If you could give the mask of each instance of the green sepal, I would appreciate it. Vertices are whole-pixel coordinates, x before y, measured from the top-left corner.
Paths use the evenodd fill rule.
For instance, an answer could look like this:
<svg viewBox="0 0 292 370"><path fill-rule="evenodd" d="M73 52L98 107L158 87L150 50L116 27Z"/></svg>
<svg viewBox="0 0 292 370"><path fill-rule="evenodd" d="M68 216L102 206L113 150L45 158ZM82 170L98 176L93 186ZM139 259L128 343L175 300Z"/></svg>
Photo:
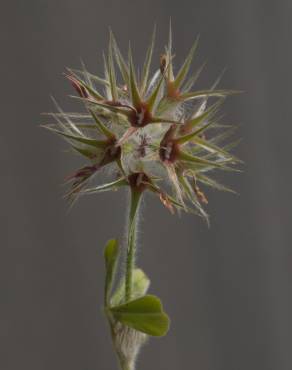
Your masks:
<svg viewBox="0 0 292 370"><path fill-rule="evenodd" d="M237 158L223 149L202 138L198 136L197 135L194 139L194 143L201 147L207 151L219 156L220 155L227 159L229 159L235 163L242 163L242 161Z"/></svg>
<svg viewBox="0 0 292 370"><path fill-rule="evenodd" d="M157 337L164 336L168 332L170 323L169 317L167 315L163 310L162 304L159 298L155 296L151 295L147 295L128 302L122 305L116 306L109 309L114 319L127 326L151 336L155 336Z"/></svg>
<svg viewBox="0 0 292 370"><path fill-rule="evenodd" d="M188 79L185 83L182 89L182 93L186 93L190 91L195 83L198 79L206 65L206 62L204 62L196 71L193 76Z"/></svg>
<svg viewBox="0 0 292 370"><path fill-rule="evenodd" d="M196 137L212 125L215 123L212 121L209 122L195 131L189 134L182 136L178 138L177 139L177 143L181 144L181 145L193 140Z"/></svg>
<svg viewBox="0 0 292 370"><path fill-rule="evenodd" d="M162 74L156 86L153 90L151 94L147 100L147 105L150 111L152 111L157 101L158 96L159 96L158 94L162 85L162 81L163 82L165 78L165 74L166 73ZM166 72L168 67L168 65L166 68Z"/></svg>
<svg viewBox="0 0 292 370"><path fill-rule="evenodd" d="M167 118L159 117L154 116L153 118L152 116L150 123L162 123L175 124L180 125L181 123L181 122L174 120L172 120Z"/></svg>
<svg viewBox="0 0 292 370"><path fill-rule="evenodd" d="M108 69L110 86L112 98L113 101L117 101L118 99L117 83L113 59L113 40L111 32L110 34L110 40L109 45L108 58L107 62L108 64Z"/></svg>
<svg viewBox="0 0 292 370"><path fill-rule="evenodd" d="M235 194L237 194L237 192L233 190L213 179L208 176L199 173L196 174L196 179L203 184L208 186L217 190L229 192Z"/></svg>
<svg viewBox="0 0 292 370"><path fill-rule="evenodd" d="M72 145L72 148L80 154L85 157L91 160L95 158L97 155L97 151L90 147L86 148L82 148L74 145Z"/></svg>
<svg viewBox="0 0 292 370"><path fill-rule="evenodd" d="M142 72L141 85L141 89L142 93L145 93L145 90L147 85L150 69L151 62L154 48L155 42L156 30L156 26L154 26L154 28L150 45L147 51L145 60Z"/></svg>
<svg viewBox="0 0 292 370"><path fill-rule="evenodd" d="M98 148L104 148L107 144L107 142L103 140L98 140L70 134L64 132L53 128L49 126L42 126L54 132L71 140L72 141L79 142L83 144L84 144Z"/></svg>
<svg viewBox="0 0 292 370"><path fill-rule="evenodd" d="M209 166L212 168L222 168L223 166L220 162L210 161L196 156L192 156L192 155L187 153L187 152L180 151L179 155L179 159L183 161L194 163L200 165Z"/></svg>
<svg viewBox="0 0 292 370"><path fill-rule="evenodd" d="M107 138L111 139L115 137L114 133L107 128L101 121L93 111L94 110L90 109L89 110L91 114L94 119L96 125L102 134L103 133Z"/></svg>
<svg viewBox="0 0 292 370"><path fill-rule="evenodd" d="M231 90L202 90L200 91L190 92L182 94L180 95L181 100L185 101L193 99L201 98L214 97L224 97L230 95L238 94L242 92L241 91Z"/></svg>
<svg viewBox="0 0 292 370"><path fill-rule="evenodd" d="M167 51L167 62L169 65L169 67L167 73L167 79L168 81L172 81L174 78L173 72L172 57L172 29L171 22L170 20L169 27L169 33Z"/></svg>
<svg viewBox="0 0 292 370"><path fill-rule="evenodd" d="M135 71L133 62L131 49L129 46L129 56L130 76L130 84L129 84L131 95L132 103L135 108L139 108L141 105L141 98L139 93Z"/></svg>
<svg viewBox="0 0 292 370"><path fill-rule="evenodd" d="M129 79L129 69L123 57L117 44L116 40L112 31L110 29L110 35L112 42L112 46L113 54L122 76L125 84L128 85Z"/></svg>
<svg viewBox="0 0 292 370"><path fill-rule="evenodd" d="M204 112L193 118L191 120L187 122L188 126L188 127L193 128L195 127L204 121L204 120L212 118L224 101L225 100L221 98L221 99L212 105L206 110Z"/></svg>
<svg viewBox="0 0 292 370"><path fill-rule="evenodd" d="M114 191L119 189L119 188L128 184L126 180L123 178L121 178L112 182L100 185L93 188L89 188L80 192L83 194L89 194L102 192L109 191Z"/></svg>
<svg viewBox="0 0 292 370"><path fill-rule="evenodd" d="M81 60L82 71L87 85L91 87L89 88L93 88L93 84L91 80L90 75L87 70L87 69L83 60Z"/></svg>
<svg viewBox="0 0 292 370"><path fill-rule="evenodd" d="M193 57L197 48L199 40L199 37L197 37L187 57L184 62L175 79L173 82L174 86L176 89L180 88L186 77L189 71Z"/></svg>
<svg viewBox="0 0 292 370"><path fill-rule="evenodd" d="M109 104L105 101L105 102L90 100L90 99L72 95L69 96L74 99L82 102L87 105L92 105L96 107L99 107L100 111L100 112L104 113L104 110L110 112L114 114L120 114L126 117L127 117L131 116L133 111L130 107L121 105L114 106Z"/></svg>
<svg viewBox="0 0 292 370"><path fill-rule="evenodd" d="M103 56L104 74L104 78L109 82L108 85L105 86L105 91L106 99L108 100L112 100L111 86L110 81L108 65L108 61L106 56L104 52L103 51Z"/></svg>
<svg viewBox="0 0 292 370"><path fill-rule="evenodd" d="M143 270L139 268L135 268L133 272L132 289L132 298L135 299L139 298L147 293L148 290L150 285L150 280L147 276L143 271ZM117 306L123 303L124 302L125 292L125 277L123 277L120 282L120 283L117 288L114 292L112 296L110 301L112 306Z"/></svg>
<svg viewBox="0 0 292 370"><path fill-rule="evenodd" d="M86 70L86 75L92 80L102 85L103 86L109 86L109 82L105 79L99 77L87 71ZM79 74L84 76L85 79L85 74L84 70L82 70L71 68L67 68L67 70L80 80L80 79L78 75Z"/></svg>
<svg viewBox="0 0 292 370"><path fill-rule="evenodd" d="M104 303L106 307L109 306L110 302L110 296L114 282L115 277L116 273L119 254L119 250L118 241L114 239L112 239L107 242L104 252L104 255L106 271L105 287L104 292Z"/></svg>
<svg viewBox="0 0 292 370"><path fill-rule="evenodd" d="M98 100L102 100L103 98L104 97L100 94L93 88L88 84L83 81L83 80L79 78L79 76L70 69L67 70L74 76L74 77L81 86L86 89L91 96ZM85 79L87 75L85 71L83 71L83 72Z"/></svg>
<svg viewBox="0 0 292 370"><path fill-rule="evenodd" d="M91 104L98 107L102 110L103 109L110 111L111 113L120 114L125 116L128 117L132 114L132 110L125 106L116 106L108 104L105 102L100 102L89 100L85 98L74 96L71 97L78 100L80 100L86 103Z"/></svg>

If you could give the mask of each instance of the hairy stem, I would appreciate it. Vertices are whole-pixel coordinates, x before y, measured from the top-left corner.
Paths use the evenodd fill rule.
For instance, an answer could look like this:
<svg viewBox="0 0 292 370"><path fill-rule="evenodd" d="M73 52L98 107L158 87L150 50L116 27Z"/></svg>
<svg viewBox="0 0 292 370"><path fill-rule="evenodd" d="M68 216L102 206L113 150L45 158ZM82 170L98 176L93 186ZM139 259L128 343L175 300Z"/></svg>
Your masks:
<svg viewBox="0 0 292 370"><path fill-rule="evenodd" d="M127 236L127 250L126 263L125 286L125 300L128 301L132 299L133 272L135 265L136 250L137 228L138 215L141 198L142 193L134 190L131 190L131 197L129 215L128 229Z"/></svg>
<svg viewBox="0 0 292 370"><path fill-rule="evenodd" d="M122 361L121 364L121 369L124 370L135 370L135 368L134 364L131 363L131 364L125 361Z"/></svg>

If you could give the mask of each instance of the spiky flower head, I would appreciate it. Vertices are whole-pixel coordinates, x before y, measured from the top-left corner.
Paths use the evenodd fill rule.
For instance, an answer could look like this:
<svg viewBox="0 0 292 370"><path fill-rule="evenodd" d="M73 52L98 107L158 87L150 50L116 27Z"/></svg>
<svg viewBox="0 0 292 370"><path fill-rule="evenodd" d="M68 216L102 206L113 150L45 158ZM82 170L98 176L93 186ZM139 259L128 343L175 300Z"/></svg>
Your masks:
<svg viewBox="0 0 292 370"><path fill-rule="evenodd" d="M228 151L235 145L223 143L233 130L218 122L217 113L227 95L233 94L234 90L216 90L218 79L210 89L198 91L192 89L202 69L201 67L192 77L188 77L192 60L198 45L198 38L194 43L182 65L174 72L171 30L165 51L157 62L155 72L151 75L151 61L154 48L155 30L150 45L147 51L145 61L140 75L134 65L130 46L127 59L123 57L111 31L107 57L104 55L104 77L99 77L92 74L84 67L80 70L68 69L66 76L73 86L77 94L76 98L84 105L85 113L65 113L58 106L58 113L51 114L57 122L44 126L64 137L74 151L78 153L87 160L87 164L67 178L71 185L67 195L70 200L75 200L79 195L117 189L123 186L129 186L135 193L141 193L147 190L158 195L163 204L172 212L176 210L192 211L206 218L208 217L202 206L208 200L198 185L201 183L221 190L230 190L210 177L210 172L214 170L232 170L239 161ZM109 169L108 174L114 177L108 183L101 185L92 184L97 174L104 168Z"/></svg>

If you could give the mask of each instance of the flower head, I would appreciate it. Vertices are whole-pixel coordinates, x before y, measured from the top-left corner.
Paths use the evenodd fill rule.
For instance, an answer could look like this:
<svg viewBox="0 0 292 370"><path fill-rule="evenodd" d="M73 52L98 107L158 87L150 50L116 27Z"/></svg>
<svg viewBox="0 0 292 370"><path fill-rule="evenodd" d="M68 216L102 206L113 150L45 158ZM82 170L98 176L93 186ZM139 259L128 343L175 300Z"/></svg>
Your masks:
<svg viewBox="0 0 292 370"><path fill-rule="evenodd" d="M83 103L86 113L65 113L57 106L59 112L52 114L57 122L44 126L64 137L73 150L85 158L88 163L68 177L71 185L67 195L72 200L76 199L79 195L109 190L115 190L122 186L129 186L133 191L140 192L147 190L157 194L162 202L170 211L179 210L193 211L207 218L202 205L207 203L207 199L200 187L199 183L221 190L229 190L210 177L209 173L214 170L234 170L239 160L229 152L233 144L224 145L224 140L231 134L232 130L218 122L217 113L225 98L235 91L216 89L217 82L210 89L197 91L191 90L202 69L198 70L193 77L188 78L191 65L198 43L198 38L180 68L174 73L171 30L165 53L161 55L153 75L150 74L155 35L154 31L150 46L147 51L144 65L139 76L133 62L132 53L130 47L127 60L123 57L112 32L110 36L108 55L104 57L104 77L99 77L92 74L83 66L82 70L68 69L66 76L77 93L75 97ZM115 169L118 178L104 185L93 186L92 181L102 168Z"/></svg>

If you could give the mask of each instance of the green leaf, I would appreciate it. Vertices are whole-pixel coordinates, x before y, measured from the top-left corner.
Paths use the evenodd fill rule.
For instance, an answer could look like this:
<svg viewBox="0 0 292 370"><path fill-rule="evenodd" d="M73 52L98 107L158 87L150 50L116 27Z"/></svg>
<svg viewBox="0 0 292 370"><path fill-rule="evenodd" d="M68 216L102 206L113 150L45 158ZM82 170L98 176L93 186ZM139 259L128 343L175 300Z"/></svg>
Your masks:
<svg viewBox="0 0 292 370"><path fill-rule="evenodd" d="M105 306L108 306L110 302L110 296L116 272L118 260L119 252L119 248L117 240L113 239L107 242L104 252L105 265L106 269L106 274L105 285L104 298Z"/></svg>
<svg viewBox="0 0 292 370"><path fill-rule="evenodd" d="M132 283L132 295L133 299L136 299L146 294L150 285L150 280L147 276L143 271L142 269L137 268L133 270ZM123 277L118 287L111 297L111 304L112 306L116 306L122 304L124 299L125 293L125 277Z"/></svg>
<svg viewBox="0 0 292 370"><path fill-rule="evenodd" d="M125 304L118 306L110 308L110 311L115 319L123 324L132 328L136 330L152 336L164 336L169 329L169 318L163 310L161 302L156 296L151 295L147 295L140 298L131 301Z"/></svg>

